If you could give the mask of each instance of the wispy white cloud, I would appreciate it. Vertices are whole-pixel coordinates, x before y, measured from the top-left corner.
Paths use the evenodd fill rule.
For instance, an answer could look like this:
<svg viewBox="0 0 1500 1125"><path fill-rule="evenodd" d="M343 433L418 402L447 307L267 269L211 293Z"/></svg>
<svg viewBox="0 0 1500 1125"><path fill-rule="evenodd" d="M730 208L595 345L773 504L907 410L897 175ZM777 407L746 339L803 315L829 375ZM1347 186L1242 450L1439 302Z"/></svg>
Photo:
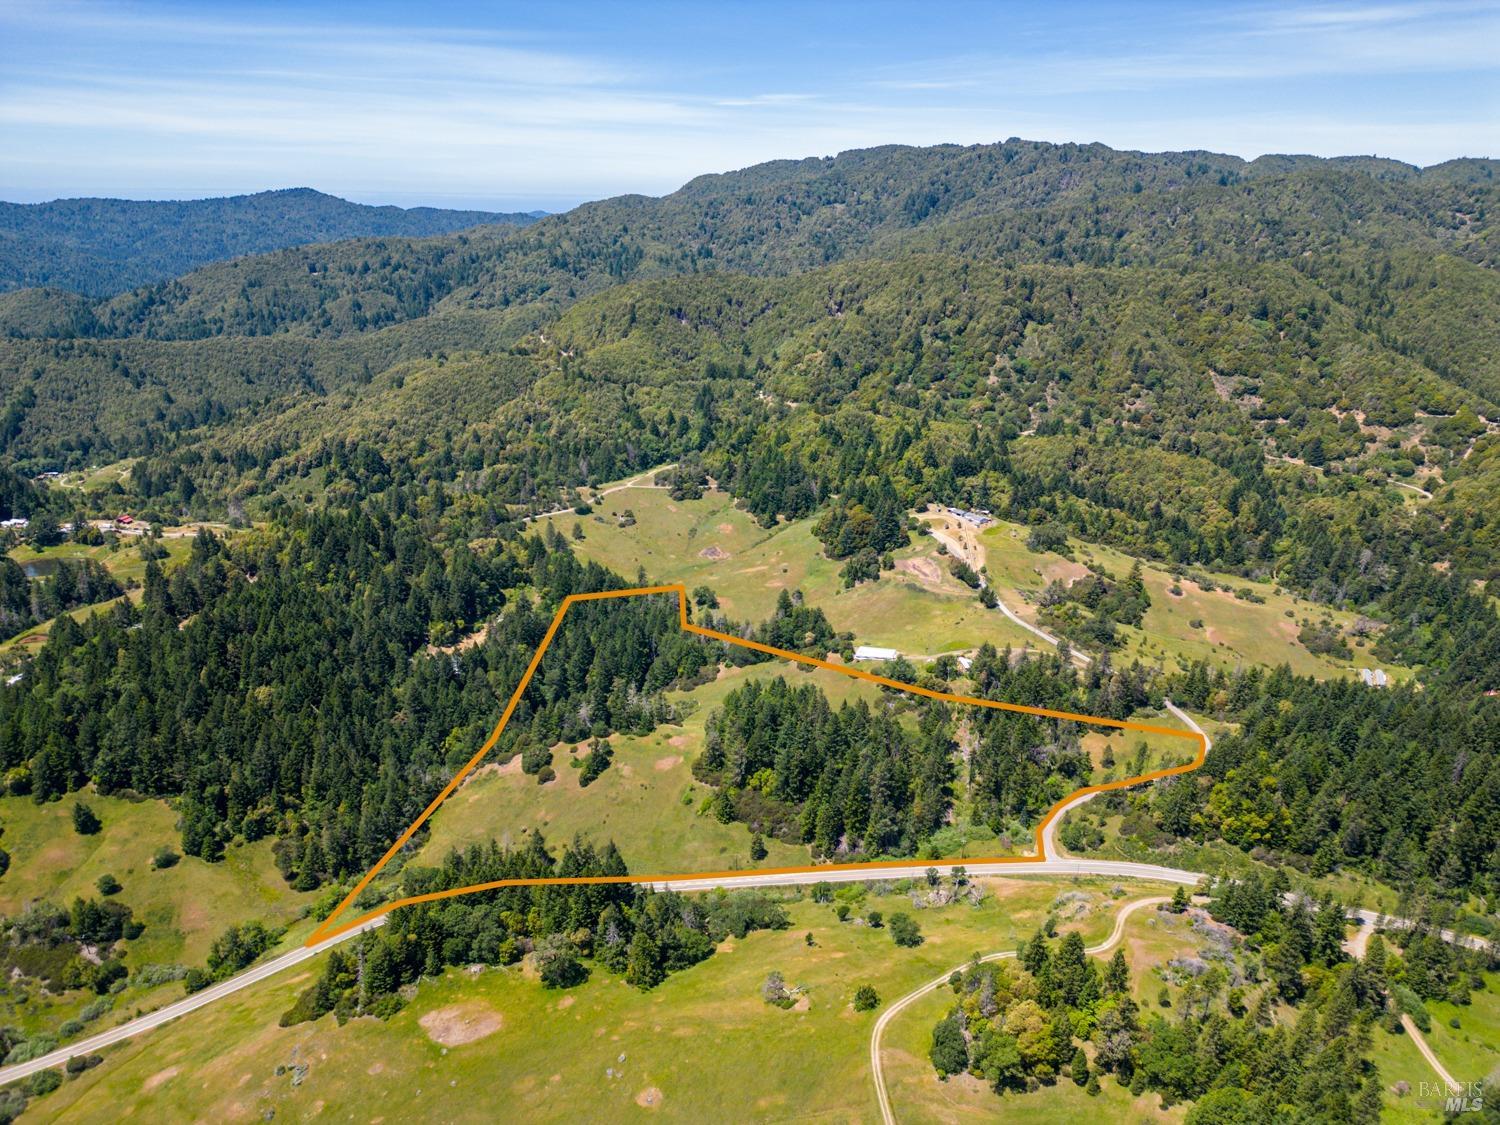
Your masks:
<svg viewBox="0 0 1500 1125"><path fill-rule="evenodd" d="M1072 47L1045 52L1017 52L1004 48L894 65L872 80L875 86L899 90L960 90L1051 95L1100 94L1112 91L1169 88L1208 82L1263 82L1299 78L1442 73L1471 69L1495 71L1500 67L1500 7L1490 4L1432 2L1399 5L1206 9L1185 14L1174 35L1152 35L1167 46Z"/></svg>
<svg viewBox="0 0 1500 1125"><path fill-rule="evenodd" d="M818 99L818 95L807 93L765 93L746 97L730 98L722 98L715 100L713 104L726 107L763 107L796 106Z"/></svg>
<svg viewBox="0 0 1500 1125"><path fill-rule="evenodd" d="M702 172L881 143L981 142L1019 134L1049 140L1102 140L1120 147L1217 149L1252 156L1264 151L1376 151L1415 160L1500 151L1500 111L1494 83L1500 11L1494 4L1395 0L1385 3L1182 8L1139 28L1119 9L1103 5L1007 35L939 35L910 46L894 26L857 28L860 37L818 48L815 64L778 64L761 42L721 42L709 53L648 27L627 44L530 25L469 27L435 12L431 23L400 27L312 12L304 22L281 10L133 7L67 3L0 5L0 150L8 152L0 190L159 194L199 186L219 192L303 182L350 195L577 198L625 190L664 191ZM1436 82L1455 69L1487 76L1464 98L1354 100L1339 106L1289 93L1304 83L1335 82L1363 89L1399 79ZM785 45L799 35L795 22L768 23L762 34ZM939 41L972 44L948 56L931 49Z"/></svg>
<svg viewBox="0 0 1500 1125"><path fill-rule="evenodd" d="M1462 18L1474 14L1484 15L1491 6L1478 0L1467 2L1460 0L1429 0L1431 2L1358 4L1323 4L1264 7L1256 10L1256 18L1268 25L1285 28L1344 27L1363 25L1392 25L1430 19Z"/></svg>

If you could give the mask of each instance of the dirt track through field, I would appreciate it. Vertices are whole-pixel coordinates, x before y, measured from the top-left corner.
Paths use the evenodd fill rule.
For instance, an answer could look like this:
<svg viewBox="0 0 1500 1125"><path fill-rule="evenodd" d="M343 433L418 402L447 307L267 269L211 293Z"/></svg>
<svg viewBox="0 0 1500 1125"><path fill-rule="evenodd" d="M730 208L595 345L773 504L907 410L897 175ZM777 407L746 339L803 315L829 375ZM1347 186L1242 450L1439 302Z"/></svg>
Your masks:
<svg viewBox="0 0 1500 1125"><path fill-rule="evenodd" d="M952 972L963 970L972 960L915 989L891 1004L878 1019L871 1035L870 1062L883 1122L887 1125L895 1125L896 1120L885 1084L881 1054L881 1040L888 1024L904 1009L921 997L948 984ZM1087 955L1096 957L1110 951L1121 940L1127 920L1136 912L1144 908L1169 902L1168 898L1157 896L1138 900L1125 904L1118 913L1111 933L1105 941L1084 951ZM978 959L983 962L1015 958L1015 950L988 954Z"/></svg>

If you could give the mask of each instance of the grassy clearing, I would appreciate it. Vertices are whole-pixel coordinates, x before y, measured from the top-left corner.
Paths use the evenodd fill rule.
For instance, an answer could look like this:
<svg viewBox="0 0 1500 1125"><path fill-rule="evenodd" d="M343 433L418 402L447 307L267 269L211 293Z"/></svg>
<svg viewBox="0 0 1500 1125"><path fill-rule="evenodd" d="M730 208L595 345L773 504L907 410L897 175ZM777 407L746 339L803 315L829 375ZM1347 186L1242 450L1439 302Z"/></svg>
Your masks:
<svg viewBox="0 0 1500 1125"><path fill-rule="evenodd" d="M117 540L114 544L89 546L69 541L56 546L39 549L29 543L19 545L9 552L10 557L22 565L44 563L50 560L66 559L73 560L88 558L100 562L122 585L140 584L144 579L146 560L141 557L139 548L143 540L137 536ZM168 554L158 562L166 570L185 559L191 550L192 529L169 529L170 534L157 541Z"/></svg>
<svg viewBox="0 0 1500 1125"><path fill-rule="evenodd" d="M913 1005L928 1017L923 1028L908 1027L898 1052L889 1051L886 1063L893 1095L899 1094L893 1105L899 1121L948 1125L964 1122L993 1122L1000 1119L1025 1125L1069 1125L1084 1118L1133 1125L1161 1122L1181 1122L1185 1117L1184 1106L1162 1111L1158 1095L1148 1093L1136 1098L1111 1077L1103 1080L1099 1097L1091 1097L1066 1077L1033 1093L998 1095L982 1080L966 1074L940 1081L924 1053L930 1045L931 1027L940 1019L948 1004L935 1001Z"/></svg>
<svg viewBox="0 0 1500 1125"><path fill-rule="evenodd" d="M45 642L58 618L52 618L25 632L0 643L0 657L15 656L27 651L35 651ZM67 611L67 616L80 623L95 613L104 611L122 599L117 598ZM139 602L142 593L137 590L126 593L123 597Z"/></svg>
<svg viewBox="0 0 1500 1125"><path fill-rule="evenodd" d="M812 682L836 705L855 696L876 701L883 692L865 681L823 670L806 670L779 660L746 668L725 669L715 681L689 692L669 694L683 719L644 736L615 735L613 764L589 788L581 788L573 762L581 762L587 745L554 748L555 780L544 785L521 771L519 759L482 767L432 816L428 838L412 862L436 865L449 850L493 838L508 846L519 843L534 829L558 847L576 836L615 843L631 871L645 873L731 870L806 864L813 860L806 846L766 838L767 858L757 864L749 859L750 832L743 823L723 824L698 810L714 790L692 777L691 765L702 751L706 721L733 689L752 681L781 676L794 683ZM1104 780L1185 762L1197 751L1195 743L1165 735L1090 731L1082 738ZM1030 826L997 837L990 829L966 824L967 788L961 775L954 797L960 823L933 840L933 858L990 857L1031 852L1034 844ZM1133 719L1173 727L1181 725L1170 715L1143 711ZM1106 752L1114 754L1114 765L1101 766ZM1138 760L1138 746L1147 746L1143 762Z"/></svg>
<svg viewBox="0 0 1500 1125"><path fill-rule="evenodd" d="M163 843L180 849L175 812L162 801L81 795L104 823L101 833L82 837L72 828L71 813L80 793L41 806L24 797L0 797L0 821L4 826L3 845L13 858L9 869L0 880L0 913L16 914L29 902L42 898L66 908L75 897L99 897L95 881L105 873L113 874L123 886L117 897L147 926L140 939L126 944L126 961L133 967L151 963L201 964L211 941L231 924L258 918L270 925L288 924L314 896L290 890L273 863L270 840L231 847L222 862L213 864L185 856L173 867L153 871L150 859Z"/></svg>
<svg viewBox="0 0 1500 1125"><path fill-rule="evenodd" d="M1082 736L1082 746L1093 762L1096 770L1096 781L1110 781L1185 763L1193 758L1199 749L1196 741L1158 733L1127 730L1104 731L1090 730ZM1189 730L1169 712L1141 711L1130 715L1130 721L1171 728Z"/></svg>
<svg viewBox="0 0 1500 1125"><path fill-rule="evenodd" d="M1486 990L1472 992L1470 1005L1459 1006L1444 1002L1428 1002L1426 1006L1432 1018L1432 1031L1426 1035L1429 1046L1455 1079L1461 1082L1485 1081L1487 1090L1494 1090L1500 1082L1500 973L1485 974ZM1451 1026L1451 1020L1458 1021L1458 1029Z"/></svg>
<svg viewBox="0 0 1500 1125"><path fill-rule="evenodd" d="M688 693L669 694L684 716L680 725L666 725L646 736L613 735L614 757L611 766L585 790L578 785L579 772L568 764L574 747L559 747L555 752L556 780L544 786L520 771L518 758L503 766L487 766L457 791L433 817L430 837L414 862L436 864L449 849L494 838L513 845L535 828L558 846L578 835L600 841L612 838L632 872L674 872L784 866L811 862L808 848L767 839L768 858L756 865L749 858L750 832L743 823L723 824L697 809L713 789L694 780L690 767L701 751L706 720L732 690L750 681L782 676L795 683L813 682L835 703L858 696L874 698L880 689L849 677L819 670L807 672L780 661L724 671L717 680Z"/></svg>
<svg viewBox="0 0 1500 1125"><path fill-rule="evenodd" d="M9 557L24 566L43 566L61 559L77 560L87 558L99 561L127 590L126 597L139 602L146 564L139 551L140 539L123 539L112 545L89 546L68 542L39 550L27 542L8 551ZM55 617L0 644L0 657L34 649L42 644L55 622ZM178 534L159 541L167 556L158 562L168 572L185 559L191 550L191 537ZM111 599L105 602L79 607L67 613L79 623L94 613L102 611L119 599Z"/></svg>
<svg viewBox="0 0 1500 1125"><path fill-rule="evenodd" d="M1142 562L1142 575L1152 603L1141 628L1121 627L1119 631L1124 643L1115 660L1136 658L1180 668L1202 657L1229 667L1241 663L1275 666L1286 662L1296 673L1321 677L1357 675L1358 667L1383 668L1394 680L1409 677L1410 671L1378 660L1367 649L1353 648L1350 660L1310 653L1297 639L1301 621L1328 618L1347 631L1358 615L1320 606L1281 591L1273 585L1228 575L1207 574L1220 588L1208 592L1188 578L1176 578L1163 566ZM1010 606L1028 620L1036 621L1035 600L1050 580L1067 581L1085 576L1087 561L1122 579L1137 559L1103 545L1071 540L1073 560L1051 552L1032 552L1025 545L1028 528L1001 520L980 534L990 577ZM1249 589L1264 603L1236 597L1232 591Z"/></svg>
<svg viewBox="0 0 1500 1125"><path fill-rule="evenodd" d="M1023 648L1030 636L995 611L984 609L970 590L952 578L940 564L933 541L923 538L895 555L897 570L883 574L880 580L845 590L839 574L842 563L826 559L807 519L766 530L734 505L728 494L713 492L696 501L673 501L664 489L627 488L603 498L593 516L559 515L546 520L571 539L573 525L581 526L585 538L572 544L576 552L632 579L642 569L651 581L712 586L725 612L741 620L759 621L769 617L782 590L802 590L808 602L822 608L836 630L853 632L859 642L896 648L906 654L927 655L975 648L982 642ZM628 509L637 522L625 528L617 525Z"/></svg>
<svg viewBox="0 0 1500 1125"><path fill-rule="evenodd" d="M1091 943L1108 934L1118 903L1100 881L987 880L985 901L914 911L905 896L870 894L859 910L913 911L927 940L916 950L895 949L886 931L837 922L829 906L791 902L792 928L728 942L710 961L675 975L645 995L604 974L564 993L545 990L521 968L454 973L421 985L411 1005L387 1023L360 1019L338 1029L331 1017L283 1030L276 1019L322 966L317 960L294 974L260 984L160 1031L110 1050L104 1064L37 1104L44 1116L90 1121L258 1118L271 1109L279 1120L333 1113L361 1120L390 1115L396 1105L434 1121L492 1121L497 1113L523 1120L617 1120L653 1109L678 1118L736 1120L796 1117L845 1121L879 1118L868 1066L868 1041L877 1012L855 1013L849 1004L857 986L872 983L886 1003L974 954L1013 947L1040 925L1061 893L1076 889L1087 894L1087 910L1076 922ZM434 1015L499 1015L500 1028L477 1042L443 1048L428 1037ZM807 1010L783 1010L763 1003L758 988L772 969L808 992ZM1132 883L1129 897L1163 891Z"/></svg>
<svg viewBox="0 0 1500 1125"><path fill-rule="evenodd" d="M98 467L62 473L51 482L56 486L87 491L103 490L115 484L123 485L128 479L135 462L134 457Z"/></svg>
<svg viewBox="0 0 1500 1125"><path fill-rule="evenodd" d="M755 621L770 615L780 591L801 589L809 602L822 607L836 629L852 631L860 642L891 647L918 656L971 649L984 642L1021 648L1038 644L1032 635L978 603L973 592L950 576L933 540L923 536L895 555L897 570L846 591L838 574L842 564L825 558L808 519L763 529L724 493L712 492L695 501L675 501L662 489L631 486L601 498L593 516L557 515L544 520L568 537L576 524L585 536L572 544L577 552L631 578L643 571L650 580L712 586L729 615ZM1367 648L1354 647L1350 660L1311 653L1297 639L1302 621L1329 619L1347 631L1358 615L1317 606L1268 584L1225 575L1206 575L1224 588L1209 590L1158 565L1143 562L1143 577L1153 602L1140 629L1122 627L1118 660L1141 659L1173 668L1203 657L1221 665L1287 663L1298 673L1320 676L1355 675L1359 667L1379 667L1398 680L1410 671L1375 660ZM1073 541L1074 560L1050 552L1034 553L1025 547L1027 528L1002 520L979 535L992 581L1013 610L1035 622L1034 600L1048 581L1081 578L1087 561L1123 578L1136 559L1106 546ZM1249 589L1261 603L1230 592ZM628 511L635 523L618 526Z"/></svg>
<svg viewBox="0 0 1500 1125"><path fill-rule="evenodd" d="M1403 1033L1391 1034L1376 1026L1374 1030L1370 1056L1377 1066L1384 1095L1384 1104L1381 1119L1385 1125L1425 1125L1442 1118L1442 1097L1434 1091L1440 1080L1409 1037ZM1407 1093L1398 1093L1399 1083L1406 1083ZM1421 1083L1428 1083L1425 1097Z"/></svg>

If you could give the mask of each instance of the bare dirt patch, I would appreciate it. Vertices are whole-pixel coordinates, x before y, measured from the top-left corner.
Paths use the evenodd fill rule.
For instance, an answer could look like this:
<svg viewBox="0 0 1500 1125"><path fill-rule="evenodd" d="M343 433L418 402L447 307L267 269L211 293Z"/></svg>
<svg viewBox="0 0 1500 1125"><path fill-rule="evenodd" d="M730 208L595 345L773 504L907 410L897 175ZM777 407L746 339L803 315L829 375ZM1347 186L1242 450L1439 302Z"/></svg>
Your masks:
<svg viewBox="0 0 1500 1125"><path fill-rule="evenodd" d="M717 531L721 534L733 534L735 529L731 523L721 523L717 525Z"/></svg>
<svg viewBox="0 0 1500 1125"><path fill-rule="evenodd" d="M181 1072L179 1066L170 1066L148 1077L142 1084L142 1092L151 1092Z"/></svg>
<svg viewBox="0 0 1500 1125"><path fill-rule="evenodd" d="M663 1095L661 1090L654 1086L650 1086L638 1093L634 1099L636 1104L644 1108L653 1109L657 1108L663 1103Z"/></svg>
<svg viewBox="0 0 1500 1125"><path fill-rule="evenodd" d="M572 996L564 996L557 1001L556 1009L560 1011L565 1010L570 1007L576 1002L576 998Z"/></svg>
<svg viewBox="0 0 1500 1125"><path fill-rule="evenodd" d="M428 644L426 651L429 655L444 654L451 654L468 650L481 644L487 639L490 628L490 622L452 644L441 646Z"/></svg>
<svg viewBox="0 0 1500 1125"><path fill-rule="evenodd" d="M478 767L464 778L462 785L466 786L488 775L501 773L506 767L494 762L489 762ZM519 753L511 761L519 761Z"/></svg>
<svg viewBox="0 0 1500 1125"><path fill-rule="evenodd" d="M690 744L690 740L684 735L674 735L668 739L668 744L675 748L685 748Z"/></svg>
<svg viewBox="0 0 1500 1125"><path fill-rule="evenodd" d="M664 772L673 769L683 761L682 756L678 755L669 755L657 759L654 763L654 768L658 771Z"/></svg>
<svg viewBox="0 0 1500 1125"><path fill-rule="evenodd" d="M896 561L896 569L901 572L910 573L924 583L937 584L942 581L942 574L936 563L929 558L914 558Z"/></svg>
<svg viewBox="0 0 1500 1125"><path fill-rule="evenodd" d="M446 1047L461 1045L479 1040L497 1032L504 1025L501 1014L480 1001L466 1001L429 1012L417 1021L430 1040Z"/></svg>
<svg viewBox="0 0 1500 1125"><path fill-rule="evenodd" d="M729 559L731 556L726 552L716 545L710 545L699 552L700 557L704 558L711 561L721 561Z"/></svg>
<svg viewBox="0 0 1500 1125"><path fill-rule="evenodd" d="M810 998L805 994L797 999L792 1008L793 1011L805 1012L809 1010L811 1006Z"/></svg>
<svg viewBox="0 0 1500 1125"><path fill-rule="evenodd" d="M1089 572L1087 567L1075 562L1067 560L1058 560L1042 567L1042 577L1047 581L1059 581L1068 586L1080 579L1088 576Z"/></svg>

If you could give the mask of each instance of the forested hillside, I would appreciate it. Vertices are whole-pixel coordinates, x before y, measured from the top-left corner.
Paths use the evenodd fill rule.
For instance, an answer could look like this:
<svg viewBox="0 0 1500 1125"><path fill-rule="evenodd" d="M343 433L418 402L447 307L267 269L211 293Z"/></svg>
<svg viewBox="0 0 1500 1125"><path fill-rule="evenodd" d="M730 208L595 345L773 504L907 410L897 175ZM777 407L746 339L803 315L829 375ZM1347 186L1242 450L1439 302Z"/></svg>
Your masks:
<svg viewBox="0 0 1500 1125"><path fill-rule="evenodd" d="M1351 868L1459 898L1500 890L1492 815L1500 628L1491 591L1500 569L1500 378L1497 374L1493 162L1459 161L1424 170L1386 161L1131 153L1014 141L976 148L878 149L699 178L668 197L611 199L521 227L321 243L221 263L98 301L33 289L0 297L0 497L11 512L57 522L129 512L150 525L221 519L242 533L203 537L172 575L151 566L141 598L81 623L61 616L0 693L0 756L8 792L45 800L85 786L176 801L185 851L213 861L230 842L274 835L283 875L303 891L357 877L481 742L562 596L644 578L577 562L556 530L530 535L523 517L562 506L594 514L578 490L674 463L661 486L686 499L714 483L764 528L806 518L812 548L875 583L908 536L907 513L932 503L988 509L1065 545L1070 534L1167 567L1245 577L1356 619L1372 654L1412 669L1417 683L1380 697L1253 667L1178 681L1148 661L1075 673L1066 659L978 651L966 677L978 692L1123 718L1170 693L1236 727L1195 782L1163 789L1150 808L1158 830L1332 870ZM1095 771L1080 742L1042 721L1007 714L963 722L937 710L835 708L811 688L745 688L714 715L696 777L715 790L713 813L825 854L914 854L954 810L996 831L1025 825ZM663 600L590 608L561 634L500 749L540 776L557 744L590 741L589 770L607 770L610 733L647 731L668 717L667 690L697 684L734 656L674 630L675 608ZM787 588L773 620L725 625L812 652L849 646ZM85 597L78 574L68 591L9 573L13 624Z"/></svg>
<svg viewBox="0 0 1500 1125"><path fill-rule="evenodd" d="M0 290L47 287L100 297L187 272L207 263L307 243L371 236L424 236L492 224L523 224L537 218L539 213L509 213L361 205L305 188L213 199L161 201L83 198L32 204L0 203Z"/></svg>
<svg viewBox="0 0 1500 1125"><path fill-rule="evenodd" d="M156 480L186 475L222 503L226 475L212 468L226 448L249 444L257 464L318 464L321 441L441 417L443 430L493 423L485 393L469 398L501 350L529 356L527 429L542 411L565 427L596 403L680 419L701 381L721 400L739 371L771 400L811 404L802 424L858 390L874 413L939 403L949 419L1045 436L1063 429L1133 433L1172 451L1221 463L1256 446L1276 464L1430 488L1452 509L1455 556L1491 566L1495 533L1478 514L1496 497L1493 455L1500 292L1491 269L1493 164L1462 160L1423 171L1391 162L1133 153L1015 141L971 148L879 149L700 178L669 197L605 200L518 230L317 245L229 262L93 305L63 294L28 291L0 298L6 450L34 472L180 449ZM583 472L528 474L544 490L645 464L604 453ZM634 444L676 456L704 433L635 435ZM457 395L438 365L474 349ZM251 489L240 453L232 484ZM673 375L694 386L646 390Z"/></svg>

